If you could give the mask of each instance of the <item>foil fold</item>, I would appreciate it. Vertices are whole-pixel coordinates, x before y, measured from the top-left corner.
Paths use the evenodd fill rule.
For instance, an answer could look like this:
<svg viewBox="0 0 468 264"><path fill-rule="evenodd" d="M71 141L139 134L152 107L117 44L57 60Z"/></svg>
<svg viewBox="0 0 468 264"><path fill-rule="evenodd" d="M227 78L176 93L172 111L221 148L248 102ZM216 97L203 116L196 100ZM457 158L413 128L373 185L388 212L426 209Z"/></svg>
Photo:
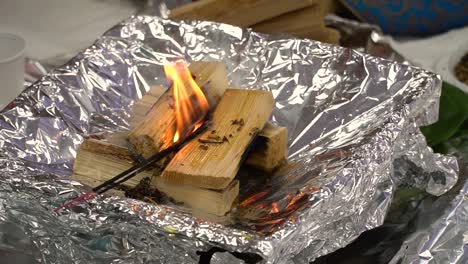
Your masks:
<svg viewBox="0 0 468 264"><path fill-rule="evenodd" d="M417 230L406 239L400 249L393 258L390 263L410 263L414 264L419 263L466 263L468 259L466 252L467 238L466 238L468 222L467 212L468 206L467 196L468 192L468 182L465 182L458 194L445 209L439 212L428 210L434 216L417 225ZM462 179L466 179L466 168ZM438 215L438 219L433 217Z"/></svg>
<svg viewBox="0 0 468 264"><path fill-rule="evenodd" d="M468 202L466 200L467 185L466 178L467 173L465 148L453 148L448 152L458 157L461 164L461 173L457 188L453 188L448 195L445 189L438 189L437 182L447 180L443 177L438 177L442 172L436 168L427 168L428 165L432 167L435 164L446 164L438 167L444 170L451 170L458 171L458 166L454 159L438 154L433 155L436 159L431 162L422 162L428 158L431 159L432 150L426 147L417 149L417 145L409 144L409 151L405 149L406 155L402 151L403 157L397 158L395 162L395 174L397 179L402 176L405 183L424 189L429 193L435 195L445 194L434 202L427 201L428 205L418 208L419 214L415 232L406 236L403 244L390 263L466 263L468 259L465 248L467 244L465 236L468 218L465 213ZM330 14L327 18L327 24L338 29L345 37L345 46L364 50L366 53L407 64L411 64L407 60L392 48L390 44L392 40L390 36L385 36L378 27L341 18ZM429 113L433 117L425 117L424 125L435 122L437 118L434 111ZM438 109L438 101L435 101L433 108ZM417 133L416 137L421 137L419 131L412 129ZM423 169L416 164L421 164L427 167ZM463 142L463 138L453 140ZM413 178L407 177L413 174Z"/></svg>
<svg viewBox="0 0 468 264"><path fill-rule="evenodd" d="M31 86L0 116L0 143L2 147L0 195L1 203L0 217L4 223L14 223L29 239L25 250L31 258L47 263L67 262L160 263L197 263L197 251L205 251L214 246L233 252L256 253L269 263L306 262L345 246L365 231L382 224L395 188L399 184L412 184L439 196L454 186L457 178L457 164L454 158L432 154L417 127L436 121L441 82L438 76L421 69L381 59L353 50L312 41L269 36L228 25L201 21L177 22L150 16L134 16L111 29L91 46L62 67L53 71ZM168 61L181 58L190 61L223 61L227 67L231 86L244 89L259 89L272 91L276 102L271 121L289 129L289 158L298 168L276 178L263 197L248 205L250 209L265 203L294 205L286 216L279 214L264 216L278 224L265 225L265 220L240 218L236 224L227 226L195 218L168 205L156 205L126 198L101 196L68 212L53 214L53 208L85 191L86 187L69 179L77 150L84 137L128 130L131 105L154 85L164 85L166 81L161 67ZM246 196L257 193L259 188L245 190ZM292 203L289 195L294 195L301 203ZM9 241L2 241L2 248L12 247ZM214 259L222 259L227 256L219 255Z"/></svg>

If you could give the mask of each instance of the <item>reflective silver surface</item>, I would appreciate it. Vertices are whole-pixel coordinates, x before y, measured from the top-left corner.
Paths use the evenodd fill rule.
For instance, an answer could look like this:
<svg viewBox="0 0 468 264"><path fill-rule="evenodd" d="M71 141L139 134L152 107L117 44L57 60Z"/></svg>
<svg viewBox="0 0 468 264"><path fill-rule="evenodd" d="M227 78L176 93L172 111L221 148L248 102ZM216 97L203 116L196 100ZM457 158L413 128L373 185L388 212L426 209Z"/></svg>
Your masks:
<svg viewBox="0 0 468 264"><path fill-rule="evenodd" d="M466 235L468 231L468 216L467 212L468 204L466 197L468 186L467 178L468 174L468 167L466 163L468 153L459 142L467 138L453 139L459 148L451 147L450 153L459 157L466 164L462 164L465 168L459 182L461 189L457 188L441 198L431 202L427 200L428 205L418 209L420 216L417 217L415 233L404 235L408 237L390 263L402 263L455 263L468 263L468 256L466 249L468 242ZM338 29L346 38L347 42L343 44L364 50L373 55L409 64L407 60L393 49L390 45L391 37L383 35L379 29L372 25L357 22L330 15L327 19L327 24ZM427 173L419 170L415 170L411 163L401 163L397 160L395 164L397 173L402 170L406 175L410 171L414 174ZM418 157L418 150L413 149L412 154L414 159Z"/></svg>
<svg viewBox="0 0 468 264"><path fill-rule="evenodd" d="M466 248L468 244L468 240L467 236L468 232L468 182L466 182L466 175L468 167L465 167L463 179L464 183L458 194L444 210L435 211L436 206L427 209L427 215L433 216L423 220L420 220L417 224L417 230L408 237L390 263L394 264L399 263L409 263L413 264L420 263L467 263L468 259Z"/></svg>
<svg viewBox="0 0 468 264"><path fill-rule="evenodd" d="M93 263L106 261L116 263L197 263L196 251L216 246L232 251L257 253L270 263L284 263L293 258L297 262L305 262L343 247L364 231L382 224L396 184L412 184L438 196L451 188L456 181L458 168L455 159L432 154L417 127L435 121L441 82L437 75L417 68L369 56L357 51L306 40L271 37L227 25L205 22L175 22L148 16L136 16L111 29L93 45L64 66L52 72L31 87L15 100L15 107L0 115L0 144L4 156L1 160L0 217L5 223L15 223L25 232L32 245L31 255L45 263ZM131 105L154 85L166 84L162 67L167 61L182 57L189 61L222 61L226 63L232 87L271 90L277 102L271 120L289 129L289 159L298 166L287 174L276 177L268 187L243 190L247 195L262 192L264 196L246 206L255 209L265 204L282 206L280 214L266 213L265 218L245 219L241 213L235 225L225 226L201 220L164 205L153 205L134 200L115 197L99 197L90 203L56 215L52 209L86 189L78 183L69 181L75 154L84 136L128 130ZM10 242L3 240L2 247L12 246ZM268 226L263 219L275 222Z"/></svg>

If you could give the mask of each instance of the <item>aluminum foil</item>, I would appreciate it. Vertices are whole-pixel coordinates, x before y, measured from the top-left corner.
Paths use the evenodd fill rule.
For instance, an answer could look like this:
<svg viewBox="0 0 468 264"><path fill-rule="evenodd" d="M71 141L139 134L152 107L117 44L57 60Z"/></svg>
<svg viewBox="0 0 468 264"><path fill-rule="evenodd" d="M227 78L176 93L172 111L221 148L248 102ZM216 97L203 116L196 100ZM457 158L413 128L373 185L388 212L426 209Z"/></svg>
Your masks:
<svg viewBox="0 0 468 264"><path fill-rule="evenodd" d="M466 162L468 156L466 136L450 140L445 143L449 149L448 153L458 157L461 167L460 179L456 187L442 197L435 199L428 199L418 210L418 215L415 220L417 229L413 234L406 234L405 241L390 263L468 263L466 248L468 241L466 237L468 221L467 211L468 205L466 198L468 187L468 167ZM356 48L360 48L366 52L374 55L408 64L411 64L390 46L391 37L383 35L379 29L363 23L359 23L334 16L328 16L327 21L329 26L335 27L347 36L348 41L342 44ZM411 170L410 163L396 165L397 171L401 170L405 172L420 173L424 172Z"/></svg>
<svg viewBox="0 0 468 264"><path fill-rule="evenodd" d="M115 27L64 66L52 72L28 88L0 117L0 143L2 147L0 195L1 200L0 215L2 222L16 227L4 230L2 242L0 248L11 249L20 240L25 255L45 263L94 263L101 262L124 263L197 263L197 252L216 246L232 252L256 253L269 263L284 263L292 259L297 263L303 263L347 245L364 231L381 225L397 184L412 184L438 195L450 189L458 178L456 159L432 154L417 127L436 121L441 82L436 75L423 70L370 56L357 51L312 41L268 36L227 25L208 22L175 22L151 16L135 16ZM53 213L52 209L84 191L86 187L69 179L77 150L84 137L128 130L131 105L154 85L166 84L162 66L168 61L179 58L194 61L223 61L227 67L232 88L271 90L276 100L272 121L288 128L290 134L288 159L295 166L285 173L276 176L269 185L247 185L243 188L239 206L234 212L237 221L228 226L195 218L168 205L156 205L130 199L101 196L89 203L58 214ZM254 217L247 217L246 211L256 213Z"/></svg>
<svg viewBox="0 0 468 264"><path fill-rule="evenodd" d="M417 225L417 230L408 237L390 263L394 264L399 263L461 263L467 263L468 257L466 253L468 225L467 209L468 203L467 199L468 195L468 183L466 179L468 171L468 166L464 164L465 167L463 177L464 182L463 186L456 197L452 200L450 204L438 212L428 209L427 212L431 213L432 217L420 220Z"/></svg>

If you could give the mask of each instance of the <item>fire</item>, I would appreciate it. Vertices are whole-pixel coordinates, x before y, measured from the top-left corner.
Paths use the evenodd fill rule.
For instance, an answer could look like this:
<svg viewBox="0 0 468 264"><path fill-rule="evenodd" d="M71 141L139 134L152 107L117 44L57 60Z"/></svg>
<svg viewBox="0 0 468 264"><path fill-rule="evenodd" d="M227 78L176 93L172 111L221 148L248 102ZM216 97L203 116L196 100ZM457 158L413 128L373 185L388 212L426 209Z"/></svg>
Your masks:
<svg viewBox="0 0 468 264"><path fill-rule="evenodd" d="M167 78L173 82L172 86L174 99L174 104L176 120L176 131L173 137L173 142L175 143L189 135L201 126L205 117L208 112L209 106L207 99L202 90L194 80L184 61L177 61L174 63L169 65L165 65L164 68Z"/></svg>

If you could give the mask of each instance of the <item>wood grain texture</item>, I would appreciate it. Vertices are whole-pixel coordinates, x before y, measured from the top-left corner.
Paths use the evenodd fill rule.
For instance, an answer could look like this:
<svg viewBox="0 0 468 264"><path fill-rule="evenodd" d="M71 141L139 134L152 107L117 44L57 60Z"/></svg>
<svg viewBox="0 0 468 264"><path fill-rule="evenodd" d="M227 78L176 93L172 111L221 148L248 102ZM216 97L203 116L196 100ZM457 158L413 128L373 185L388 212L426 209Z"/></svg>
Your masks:
<svg viewBox="0 0 468 264"><path fill-rule="evenodd" d="M340 6L339 0L322 0L321 2L320 0L320 5L325 15L332 13L337 13L341 10L342 6L341 4Z"/></svg>
<svg viewBox="0 0 468 264"><path fill-rule="evenodd" d="M176 128L176 121L174 108L173 104L172 89L168 89L157 101L148 112L143 119L128 135L128 141L132 146L134 151L143 157L148 158L155 154L162 149L166 148L171 144ZM207 98L211 109L215 107L228 85L226 70L224 64L216 62L196 62L191 64L189 68L191 72L195 77L197 84L201 87ZM147 105L141 104L142 109ZM143 111L141 108L139 111Z"/></svg>
<svg viewBox="0 0 468 264"><path fill-rule="evenodd" d="M171 10L170 18L175 19L198 20L205 20L225 23L242 27L247 27L283 14L309 6L322 0L290 0L286 1L270 0L201 0Z"/></svg>
<svg viewBox="0 0 468 264"><path fill-rule="evenodd" d="M324 18L329 9L324 3L314 5L295 11L285 14L257 24L252 27L255 31L272 34L273 33L284 33L301 38L306 38L332 44L339 44L340 35L339 32L334 29L325 27Z"/></svg>
<svg viewBox="0 0 468 264"><path fill-rule="evenodd" d="M339 31L335 29L326 27L324 30L322 37L320 37L316 35L312 35L308 38L314 39L315 38L320 41L323 42L331 44L339 45L340 43L341 35Z"/></svg>
<svg viewBox="0 0 468 264"><path fill-rule="evenodd" d="M131 117L129 121L131 127L135 127L144 120L145 117L151 108L159 99L164 93L166 89L160 86L154 86L150 88L150 89L141 99L136 101L132 107Z"/></svg>
<svg viewBox="0 0 468 264"><path fill-rule="evenodd" d="M274 125L268 122L259 134L254 146L254 150L250 153L245 163L256 168L267 172L271 172L285 161L286 157L287 148L288 134L287 128Z"/></svg>
<svg viewBox="0 0 468 264"><path fill-rule="evenodd" d="M85 139L79 149L75 160L72 179L76 180L92 187L96 187L98 185L124 171L134 165L133 161L128 152L127 148L111 144L101 140L89 139ZM128 187L133 187L137 185L143 177L151 177L153 173L152 171L144 171L135 177L121 184Z"/></svg>
<svg viewBox="0 0 468 264"><path fill-rule="evenodd" d="M265 126L273 108L273 97L271 92L255 90L246 90L228 89L223 96L213 114L212 126L182 148L173 158L164 171L161 177L165 180L175 183L219 190L226 188L234 178L240 166L244 153L256 135Z"/></svg>
<svg viewBox="0 0 468 264"><path fill-rule="evenodd" d="M157 189L168 196L175 202L180 203L189 208L218 216L222 216L230 211L239 194L239 183L237 180L233 181L223 190L214 190L202 188L199 188L188 185L175 184L167 181L160 177L154 177L153 184Z"/></svg>
<svg viewBox="0 0 468 264"><path fill-rule="evenodd" d="M129 120L130 127L133 128L143 121L146 115L154 104L155 104L164 93L166 89L160 86L152 86L148 92L139 100L135 101L134 105L132 107L131 112L131 116ZM128 138L129 131L113 132L102 139L111 144L123 147L128 147L127 136Z"/></svg>
<svg viewBox="0 0 468 264"><path fill-rule="evenodd" d="M266 21L253 25L252 28L256 31L264 33L285 33L290 34L297 37L304 37L314 31L319 30L325 27L324 20L324 15L319 5L308 6L308 7L278 16Z"/></svg>

